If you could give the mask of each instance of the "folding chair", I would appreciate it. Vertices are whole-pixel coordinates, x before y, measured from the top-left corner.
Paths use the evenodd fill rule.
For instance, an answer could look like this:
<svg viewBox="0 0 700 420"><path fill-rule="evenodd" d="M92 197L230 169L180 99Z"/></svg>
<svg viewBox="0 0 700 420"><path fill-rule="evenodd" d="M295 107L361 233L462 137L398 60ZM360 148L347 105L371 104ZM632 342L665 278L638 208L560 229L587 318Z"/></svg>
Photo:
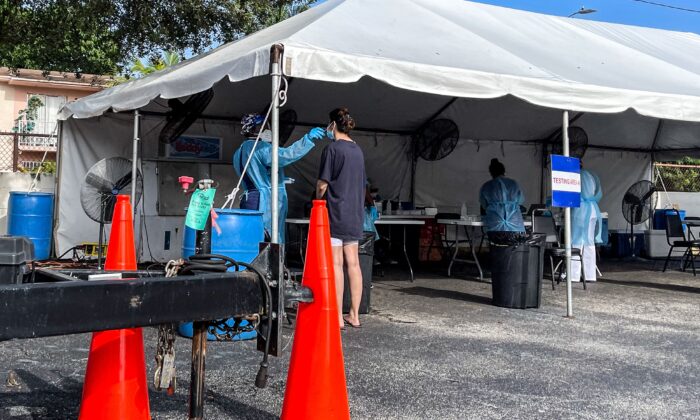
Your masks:
<svg viewBox="0 0 700 420"><path fill-rule="evenodd" d="M555 277L557 283L561 282L557 276L558 269L566 258L566 248L561 245L555 222L551 214L548 210L540 209L535 209L532 213L532 233L544 234L546 246L545 251L545 257L549 258L551 271L552 290L555 290ZM572 257L578 257L582 265L581 271L585 272L583 268L583 261L581 249L571 247L571 251ZM583 286L586 290L586 285L585 276L582 276ZM555 259L559 260L555 267L554 263ZM562 270L566 269L562 266Z"/></svg>
<svg viewBox="0 0 700 420"><path fill-rule="evenodd" d="M683 254L681 258L682 271L685 271L687 266L687 258L690 257L693 270L693 275L696 276L695 259L693 248L700 247L700 240L690 240L686 235L685 229L679 213L676 209L670 214L666 214L666 232L667 242L670 247L666 260L664 264L663 272L666 271L671 255L675 248L683 248Z"/></svg>

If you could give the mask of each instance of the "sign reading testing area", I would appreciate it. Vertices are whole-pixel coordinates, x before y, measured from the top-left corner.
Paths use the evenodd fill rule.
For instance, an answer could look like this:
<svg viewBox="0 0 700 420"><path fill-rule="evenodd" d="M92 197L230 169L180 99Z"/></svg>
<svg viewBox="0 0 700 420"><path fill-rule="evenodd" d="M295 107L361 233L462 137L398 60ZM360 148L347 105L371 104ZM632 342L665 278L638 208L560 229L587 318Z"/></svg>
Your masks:
<svg viewBox="0 0 700 420"><path fill-rule="evenodd" d="M575 158L557 155L551 155L552 199L552 206L557 207L580 207L581 182L580 177L580 164L579 159Z"/></svg>

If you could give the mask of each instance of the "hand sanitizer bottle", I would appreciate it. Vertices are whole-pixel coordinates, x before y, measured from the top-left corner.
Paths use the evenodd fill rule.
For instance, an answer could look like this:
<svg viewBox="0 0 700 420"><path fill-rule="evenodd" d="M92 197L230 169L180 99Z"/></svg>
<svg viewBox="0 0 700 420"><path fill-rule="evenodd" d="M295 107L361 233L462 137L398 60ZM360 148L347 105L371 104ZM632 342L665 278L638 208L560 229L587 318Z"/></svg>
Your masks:
<svg viewBox="0 0 700 420"><path fill-rule="evenodd" d="M467 218L467 207L465 203L463 202L461 206L460 215L460 216L462 220L466 220Z"/></svg>

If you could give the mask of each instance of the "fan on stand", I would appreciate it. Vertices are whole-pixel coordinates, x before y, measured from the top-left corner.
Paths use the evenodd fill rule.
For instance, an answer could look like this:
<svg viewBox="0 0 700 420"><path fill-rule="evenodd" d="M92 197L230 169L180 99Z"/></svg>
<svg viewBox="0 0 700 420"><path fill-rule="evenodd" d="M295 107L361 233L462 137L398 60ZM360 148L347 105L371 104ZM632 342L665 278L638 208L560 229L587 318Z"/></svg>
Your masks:
<svg viewBox="0 0 700 420"><path fill-rule="evenodd" d="M587 134L583 128L576 126L571 126L568 128L569 146L569 156L580 159L584 156L588 146L588 138ZM563 154L562 136L559 134L556 139L551 145L551 154L559 155Z"/></svg>
<svg viewBox="0 0 700 420"><path fill-rule="evenodd" d="M431 121L419 129L413 136L413 163L412 172L411 201L414 201L416 167L419 157L427 161L437 161L442 159L452 153L456 146L460 135L458 127L455 122L449 119L437 119Z"/></svg>
<svg viewBox="0 0 700 420"><path fill-rule="evenodd" d="M635 247L634 226L643 223L649 219L651 214L656 207L657 203L657 198L656 189L653 183L647 180L643 180L637 182L631 186L623 196L622 207L622 212L626 220L630 225L630 240L632 259L637 258Z"/></svg>
<svg viewBox="0 0 700 420"><path fill-rule="evenodd" d="M159 139L161 143L168 144L172 143L190 127L202 114L211 101L214 95L213 89L209 89L192 95L183 103L178 99L170 99L167 104L171 109L166 118L166 123L159 134Z"/></svg>
<svg viewBox="0 0 700 420"><path fill-rule="evenodd" d="M112 157L101 160L91 167L85 176L80 191L80 198L82 207L87 216L100 224L98 244L98 270L102 267L103 232L105 224L111 224L117 195L122 194L131 195L132 167L131 160L119 157ZM135 202L132 207L135 208L140 199L143 189L141 172L137 172L137 183L135 191Z"/></svg>
<svg viewBox="0 0 700 420"><path fill-rule="evenodd" d="M446 119L436 119L426 125L416 133L414 137L416 157L420 157L427 161L434 161L441 160L452 152L456 146L459 136L459 130L456 124L452 120Z"/></svg>

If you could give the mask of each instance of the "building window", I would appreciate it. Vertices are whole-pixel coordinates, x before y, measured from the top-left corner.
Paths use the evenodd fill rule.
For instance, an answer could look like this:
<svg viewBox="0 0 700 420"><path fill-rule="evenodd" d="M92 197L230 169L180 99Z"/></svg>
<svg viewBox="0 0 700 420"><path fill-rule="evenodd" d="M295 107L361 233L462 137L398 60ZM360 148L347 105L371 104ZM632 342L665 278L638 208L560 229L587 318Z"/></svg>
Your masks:
<svg viewBox="0 0 700 420"><path fill-rule="evenodd" d="M41 100L43 105L39 108L37 118L32 132L38 134L54 134L55 129L57 122L57 114L60 109L66 102L66 96L55 96L40 94L28 94L28 100L32 97L37 97Z"/></svg>

